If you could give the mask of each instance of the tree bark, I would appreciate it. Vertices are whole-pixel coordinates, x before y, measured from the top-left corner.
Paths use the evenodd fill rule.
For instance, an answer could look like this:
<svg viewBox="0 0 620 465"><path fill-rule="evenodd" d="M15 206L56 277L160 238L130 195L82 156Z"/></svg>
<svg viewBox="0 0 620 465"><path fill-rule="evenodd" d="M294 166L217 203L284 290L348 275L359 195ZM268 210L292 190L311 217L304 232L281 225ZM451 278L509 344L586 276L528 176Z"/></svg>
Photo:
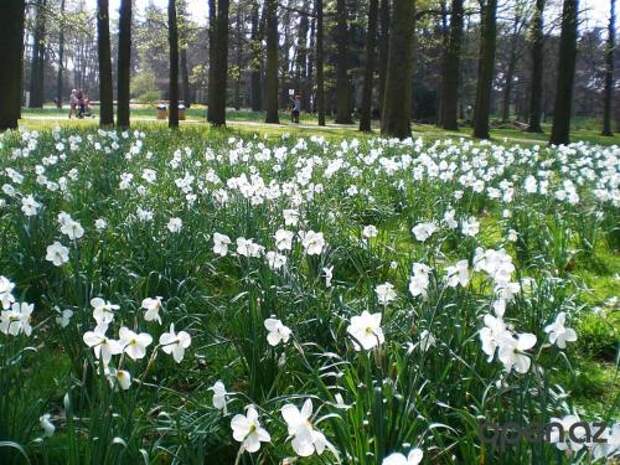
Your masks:
<svg viewBox="0 0 620 465"><path fill-rule="evenodd" d="M351 91L351 85L349 77L349 69L350 53L347 11L346 0L336 0L336 27L335 31L336 53L336 115L335 122L339 124L352 124L350 95Z"/></svg>
<svg viewBox="0 0 620 465"><path fill-rule="evenodd" d="M506 73L502 106L502 122L507 123L510 118L510 104L512 99L513 81L518 58L518 43L520 36L519 26L522 20L520 11L517 7L517 12L513 20L513 27L510 45L508 65Z"/></svg>
<svg viewBox="0 0 620 465"><path fill-rule="evenodd" d="M316 98L316 104L319 126L325 126L325 103L324 80L324 47L323 43L324 39L323 10L323 0L315 0L316 28Z"/></svg>
<svg viewBox="0 0 620 465"><path fill-rule="evenodd" d="M302 105L305 109L307 106L306 84L307 72L307 38L309 26L309 21L307 15L302 15L299 22L297 46L296 47L296 70L295 74L296 82L296 92L300 94L302 98Z"/></svg>
<svg viewBox="0 0 620 465"><path fill-rule="evenodd" d="M100 95L100 127L110 127L114 126L113 90L112 79L111 51L109 25L109 4L108 0L98 0L97 20L98 42L99 83Z"/></svg>
<svg viewBox="0 0 620 465"><path fill-rule="evenodd" d="M612 103L614 90L613 85L615 38L616 31L615 28L615 0L610 0L610 16L608 28L608 36L606 52L606 58L605 83L603 107L603 125L602 136L612 136L613 134L611 123Z"/></svg>
<svg viewBox="0 0 620 465"><path fill-rule="evenodd" d="M179 124L178 105L178 96L179 92L178 85L179 63L178 48L177 14L176 13L176 0L168 0L168 31L169 53L169 101L168 124L170 128L178 128Z"/></svg>
<svg viewBox="0 0 620 465"><path fill-rule="evenodd" d="M496 40L496 26L497 0L487 0L485 5L481 4L481 13L482 17L478 76L475 107L474 108L474 127L473 136L480 139L486 139L490 138L489 124L492 86L495 64Z"/></svg>
<svg viewBox="0 0 620 465"><path fill-rule="evenodd" d="M61 15L59 26L59 42L58 65L56 92L56 104L58 109L62 109L63 95L63 81L64 63L64 59L65 37L64 38L65 20L64 16L65 10L65 0L61 0L60 7L60 17Z"/></svg>
<svg viewBox="0 0 620 465"><path fill-rule="evenodd" d="M36 4L36 15L33 34L33 46L30 79L30 108L42 108L44 103L45 46L45 38L46 18L44 10L46 4L46 0L38 0Z"/></svg>
<svg viewBox="0 0 620 465"><path fill-rule="evenodd" d="M412 56L412 49L415 24L415 0L394 0L390 36L388 63L384 101L382 111L381 133L385 135L403 139L411 136Z"/></svg>
<svg viewBox="0 0 620 465"><path fill-rule="evenodd" d="M210 65L210 72L208 118L211 123L216 126L226 125L227 78L228 70L228 42L229 26L228 22L229 12L229 0L218 0L213 24L212 41L210 45L213 51L211 57L213 61Z"/></svg>
<svg viewBox="0 0 620 465"><path fill-rule="evenodd" d="M23 57L21 52L23 48L23 42L25 7L25 0L5 0L0 3L0 59L4 65L0 67L0 132L10 129L16 129L18 125L19 109L21 102L21 69L23 65Z"/></svg>
<svg viewBox="0 0 620 465"><path fill-rule="evenodd" d="M450 130L458 130L458 101L460 74L461 46L463 35L463 21L464 15L463 0L452 0L450 27L450 35L444 58L444 70L442 82L440 125L443 129Z"/></svg>
<svg viewBox="0 0 620 465"><path fill-rule="evenodd" d="M541 120L542 111L543 71L543 47L544 43L543 22L543 16L546 0L536 0L536 5L532 19L531 34L531 55L532 63L531 82L529 102L529 122L527 131L534 133L542 133Z"/></svg>
<svg viewBox="0 0 620 465"><path fill-rule="evenodd" d="M278 49L277 0L265 0L266 28L267 56L266 64L265 87L265 106L266 112L265 123L279 123L278 108Z"/></svg>
<svg viewBox="0 0 620 465"><path fill-rule="evenodd" d="M378 13L378 0L369 0L368 21L368 28L366 40L366 61L364 71L364 76L359 131L370 132L371 128L372 97L375 62L375 52L377 31Z"/></svg>
<svg viewBox="0 0 620 465"><path fill-rule="evenodd" d="M259 0L253 0L251 19L251 63L250 67L251 71L250 75L251 85L251 106L253 111L262 111L262 85L261 80L262 58L262 46L261 33L259 25L259 7L260 9Z"/></svg>
<svg viewBox="0 0 620 465"><path fill-rule="evenodd" d="M553 122L550 143L557 145L570 143L570 125L572 106L572 98L576 59L577 49L578 21L578 0L564 0L563 5L561 34L560 39L559 62L558 77L556 89L556 98L554 107Z"/></svg>
<svg viewBox="0 0 620 465"><path fill-rule="evenodd" d="M379 47L379 77L378 96L379 106L381 110L383 104L383 100L385 93L385 88L389 50L390 10L390 0L381 0L380 7L380 12Z"/></svg>
<svg viewBox="0 0 620 465"><path fill-rule="evenodd" d="M119 13L119 36L117 72L117 123L120 128L129 128L130 124L130 85L131 63L131 35L132 13L132 0L122 0Z"/></svg>

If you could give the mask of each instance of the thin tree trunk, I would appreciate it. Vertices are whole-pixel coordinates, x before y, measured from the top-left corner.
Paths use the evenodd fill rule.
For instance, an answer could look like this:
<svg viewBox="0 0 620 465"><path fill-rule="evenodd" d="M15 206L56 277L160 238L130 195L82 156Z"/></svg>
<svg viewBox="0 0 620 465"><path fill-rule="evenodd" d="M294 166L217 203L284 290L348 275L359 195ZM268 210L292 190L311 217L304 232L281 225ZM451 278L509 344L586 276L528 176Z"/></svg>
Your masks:
<svg viewBox="0 0 620 465"><path fill-rule="evenodd" d="M605 85L603 106L604 110L603 119L603 126L602 135L607 136L612 136L613 134L611 124L612 103L614 90L613 85L614 62L615 40L615 36L616 32L615 27L615 0L610 0L610 16L608 30L608 39L606 53Z"/></svg>
<svg viewBox="0 0 620 465"><path fill-rule="evenodd" d="M520 36L519 25L521 21L520 11L518 9L513 21L513 26L512 35L510 43L509 60L505 79L505 83L502 107L502 122L507 123L510 118L510 106L512 99L513 80L518 57L517 52L518 43Z"/></svg>
<svg viewBox="0 0 620 465"><path fill-rule="evenodd" d="M403 139L411 136L412 54L413 37L415 28L415 0L394 0L390 35L388 65L387 70L385 93L382 111L381 133L385 135Z"/></svg>
<svg viewBox="0 0 620 465"><path fill-rule="evenodd" d="M364 72L364 77L361 109L359 130L367 132L371 131L372 95L373 85L376 39L377 33L378 0L369 0L368 21L368 30L366 40L366 62Z"/></svg>
<svg viewBox="0 0 620 465"><path fill-rule="evenodd" d="M262 46L261 35L259 25L259 0L253 0L251 22L251 71L250 77L251 83L251 106L253 111L260 111L262 108L262 86L261 79L262 57Z"/></svg>
<svg viewBox="0 0 620 465"><path fill-rule="evenodd" d="M558 79L556 89L556 98L554 108L552 129L550 143L557 145L570 143L570 125L572 106L572 98L577 49L578 21L578 0L564 0L562 16L562 26L560 40L559 60Z"/></svg>
<svg viewBox="0 0 620 465"><path fill-rule="evenodd" d="M325 103L324 80L324 48L323 43L324 39L323 10L323 0L315 0L316 28L316 103L318 118L318 126L325 126Z"/></svg>
<svg viewBox="0 0 620 465"><path fill-rule="evenodd" d="M23 41L25 4L25 0L5 0L0 3L0 58L4 64L0 68L0 132L10 129L16 129L18 124L19 110L21 103L21 71L23 64L23 57L21 52L23 48Z"/></svg>
<svg viewBox="0 0 620 465"><path fill-rule="evenodd" d="M492 86L495 64L496 40L496 26L497 0L487 0L481 11L482 17L478 77L476 97L474 112L474 129L473 133L474 137L487 140L490 136L489 126Z"/></svg>
<svg viewBox="0 0 620 465"><path fill-rule="evenodd" d="M215 77L217 65L217 44L216 44L217 15L216 0L208 0L209 22L208 36L209 44L208 57L209 61L207 90L207 120L212 123L214 117L215 83L216 79Z"/></svg>
<svg viewBox="0 0 620 465"><path fill-rule="evenodd" d="M110 127L114 125L113 93L112 76L111 55L109 25L109 7L108 0L98 0L97 22L98 38L99 85L100 93L100 127Z"/></svg>
<svg viewBox="0 0 620 465"><path fill-rule="evenodd" d="M119 36L117 74L117 123L120 128L129 128L130 124L130 85L131 63L131 35L132 13L132 0L122 0L119 13Z"/></svg>
<svg viewBox="0 0 620 465"><path fill-rule="evenodd" d="M45 41L45 23L46 21L44 9L46 4L46 0L38 0L36 4L37 5L35 22L33 36L33 44L32 59L30 77L30 108L42 108L44 103L44 95Z"/></svg>
<svg viewBox="0 0 620 465"><path fill-rule="evenodd" d="M346 4L345 0L336 0L336 27L335 31L336 51L336 115L335 122L341 124L348 124L352 123L350 101L351 84L349 77L349 63L350 59L349 55L350 51L349 42L350 41L347 22L348 18Z"/></svg>
<svg viewBox="0 0 620 465"><path fill-rule="evenodd" d="M58 62L56 102L58 109L62 109L63 95L63 83L64 61L65 37L64 38L65 20L64 16L65 10L65 0L61 0L60 7L60 17L61 15L59 26L59 45Z"/></svg>
<svg viewBox="0 0 620 465"><path fill-rule="evenodd" d="M378 96L379 106L381 110L385 93L385 88L389 50L390 24L390 0L381 0L380 7L380 14L379 45L379 81Z"/></svg>
<svg viewBox="0 0 620 465"><path fill-rule="evenodd" d="M463 19L464 15L463 0L452 0L451 10L450 35L444 58L444 70L442 82L442 98L440 121L441 127L447 130L458 130L458 99L460 79L461 46L463 35Z"/></svg>
<svg viewBox="0 0 620 465"><path fill-rule="evenodd" d="M242 41L243 25L241 11L241 3L238 2L236 12L236 56L235 54L236 63L235 63L237 71L234 88L234 105L237 112L241 107L241 86L242 54Z"/></svg>
<svg viewBox="0 0 620 465"><path fill-rule="evenodd" d="M179 124L178 105L178 81L179 67L178 44L177 18L176 9L176 0L168 0L168 31L169 53L169 101L168 124L170 128L178 128Z"/></svg>
<svg viewBox="0 0 620 465"><path fill-rule="evenodd" d="M192 93L191 87L189 81L189 67L187 57L187 49L185 46L180 48L180 57L181 79L183 87L183 101L186 108L190 108L193 102Z"/></svg>
<svg viewBox="0 0 620 465"><path fill-rule="evenodd" d="M265 0L266 28L267 54L265 85L265 104L266 114L265 123L279 123L278 108L278 49L277 0Z"/></svg>
<svg viewBox="0 0 620 465"><path fill-rule="evenodd" d="M531 49L532 64L531 83L529 102L529 117L528 132L537 133L542 133L541 120L542 111L543 71L543 47L544 43L543 22L543 16L546 0L536 0L536 5L532 20L531 38L532 36Z"/></svg>

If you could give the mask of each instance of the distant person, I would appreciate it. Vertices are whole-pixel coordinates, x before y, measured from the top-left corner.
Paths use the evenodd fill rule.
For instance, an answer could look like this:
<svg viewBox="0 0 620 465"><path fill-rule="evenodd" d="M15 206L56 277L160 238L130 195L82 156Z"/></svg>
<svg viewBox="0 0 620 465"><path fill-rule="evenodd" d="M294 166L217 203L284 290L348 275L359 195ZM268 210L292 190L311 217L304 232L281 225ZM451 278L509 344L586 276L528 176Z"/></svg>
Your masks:
<svg viewBox="0 0 620 465"><path fill-rule="evenodd" d="M79 101L78 102L77 91L76 89L72 89L69 100L70 111L69 112L69 119L71 119L73 115L77 115L77 109Z"/></svg>
<svg viewBox="0 0 620 465"><path fill-rule="evenodd" d="M83 92L80 88L77 92L77 96L79 109L78 114L78 118L83 118L85 113L85 105L84 94Z"/></svg>
<svg viewBox="0 0 620 465"><path fill-rule="evenodd" d="M291 99L292 103L291 119L293 123L295 123L299 124L300 120L301 104L301 96L299 95L295 95L295 97Z"/></svg>

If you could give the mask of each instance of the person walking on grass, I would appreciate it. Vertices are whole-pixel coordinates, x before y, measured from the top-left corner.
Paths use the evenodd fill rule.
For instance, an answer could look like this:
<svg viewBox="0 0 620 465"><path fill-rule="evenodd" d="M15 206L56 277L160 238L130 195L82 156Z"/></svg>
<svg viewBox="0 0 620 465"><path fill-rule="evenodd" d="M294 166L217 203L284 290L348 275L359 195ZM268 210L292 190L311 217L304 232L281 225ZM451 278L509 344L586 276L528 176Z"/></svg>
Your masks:
<svg viewBox="0 0 620 465"><path fill-rule="evenodd" d="M295 95L295 97L290 99L292 103L291 114L291 121L294 123L299 124L300 120L301 104L301 96L299 95Z"/></svg>
<svg viewBox="0 0 620 465"><path fill-rule="evenodd" d="M76 89L72 89L69 100L69 104L70 108L68 117L71 119L73 115L77 116L77 107L79 102L78 99L77 95L77 91Z"/></svg>

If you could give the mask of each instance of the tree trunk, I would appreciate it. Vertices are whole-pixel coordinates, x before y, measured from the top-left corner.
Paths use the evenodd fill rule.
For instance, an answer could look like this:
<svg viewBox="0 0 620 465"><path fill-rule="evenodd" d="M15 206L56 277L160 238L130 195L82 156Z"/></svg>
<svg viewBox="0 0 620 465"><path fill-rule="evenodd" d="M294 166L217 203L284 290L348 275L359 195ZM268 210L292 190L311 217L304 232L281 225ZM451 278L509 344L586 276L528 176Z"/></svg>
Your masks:
<svg viewBox="0 0 620 465"><path fill-rule="evenodd" d="M309 46L306 52L307 58L307 68L306 77L304 85L304 95L302 95L302 99L303 111L310 112L315 111L311 103L311 99L315 101L315 97L312 99L313 91L314 68L315 64L314 61L315 57L313 52L315 49L316 25L316 18L314 17L310 23L310 29Z"/></svg>
<svg viewBox="0 0 620 465"><path fill-rule="evenodd" d="M517 12L513 20L513 27L510 45L508 67L506 73L502 107L502 122L507 123L510 118L510 105L512 100L513 80L518 58L517 49L518 51L518 43L520 36L519 26L521 22L521 17L519 8L517 8Z"/></svg>
<svg viewBox="0 0 620 465"><path fill-rule="evenodd" d="M496 45L496 26L497 0L487 0L485 5L481 5L481 13L482 17L477 88L476 95L476 100L474 110L474 127L473 136L482 139L488 139L490 136L489 125L492 85L494 73Z"/></svg>
<svg viewBox="0 0 620 465"><path fill-rule="evenodd" d="M411 136L412 56L412 49L415 24L414 20L415 14L415 0L394 0L390 36L388 61L385 92L382 111L381 133L385 135L403 139Z"/></svg>
<svg viewBox="0 0 620 465"><path fill-rule="evenodd" d="M65 39L64 35L65 21L64 15L65 11L65 0L61 0L60 7L59 37L58 69L57 75L56 98L56 104L58 109L62 109L63 95L63 83L64 61L64 57Z"/></svg>
<svg viewBox="0 0 620 465"><path fill-rule="evenodd" d="M214 125L218 126L225 125L226 121L227 84L228 64L228 42L229 26L228 22L229 10L229 0L218 0L217 5L214 22L214 29L212 33L213 42L211 44L213 51L212 57L213 61L210 66L214 70L210 74L211 78L209 86L209 93L208 120Z"/></svg>
<svg viewBox="0 0 620 465"><path fill-rule="evenodd" d="M132 13L132 0L122 0L119 13L119 36L117 72L117 123L120 128L129 128L130 124L130 85L131 63L131 35Z"/></svg>
<svg viewBox="0 0 620 465"><path fill-rule="evenodd" d="M606 52L605 86L603 107L604 107L602 136L612 136L613 134L611 124L612 103L614 90L613 85L614 60L615 42L615 36L616 32L615 27L615 0L610 0L610 16L608 30L608 40Z"/></svg>
<svg viewBox="0 0 620 465"><path fill-rule="evenodd" d="M180 59L181 79L183 87L183 101L186 108L190 108L193 102L192 91L189 80L189 67L187 57L187 49L185 46L180 48Z"/></svg>
<svg viewBox="0 0 620 465"><path fill-rule="evenodd" d="M298 37L296 49L296 61L295 80L296 92L302 96L302 102L306 102L307 98L305 88L307 73L307 38L309 26L309 21L307 15L302 15L299 22ZM307 106L303 103L304 108Z"/></svg>
<svg viewBox="0 0 620 465"><path fill-rule="evenodd" d="M98 0L97 20L98 42L99 83L100 95L100 127L110 127L114 125L113 93L111 55L109 24L109 7L108 0Z"/></svg>
<svg viewBox="0 0 620 465"><path fill-rule="evenodd" d="M278 49L277 0L265 0L266 28L267 56L265 82L265 104L266 114L265 123L279 123L278 108Z"/></svg>
<svg viewBox="0 0 620 465"><path fill-rule="evenodd" d="M440 124L443 129L450 130L458 130L458 101L460 74L461 46L463 35L463 19L464 15L463 0L452 0L450 28L450 35L444 58L444 70L442 82Z"/></svg>
<svg viewBox="0 0 620 465"><path fill-rule="evenodd" d="M349 55L350 51L349 42L350 39L348 30L346 0L336 0L336 27L335 31L336 53L336 115L335 122L341 124L352 124L350 99L351 85L349 78Z"/></svg>
<svg viewBox="0 0 620 465"><path fill-rule="evenodd" d="M212 123L214 115L213 105L215 88L215 78L217 63L217 46L216 42L217 16L216 0L208 0L208 16L209 20L208 35L209 44L208 55L209 62L207 88L207 120Z"/></svg>
<svg viewBox="0 0 620 465"><path fill-rule="evenodd" d="M259 26L259 0L253 0L251 22L251 63L250 67L251 71L250 77L251 83L251 106L253 111L260 111L262 108L262 86L261 79L262 57L262 47L261 32Z"/></svg>
<svg viewBox="0 0 620 465"><path fill-rule="evenodd" d="M572 98L576 59L577 50L578 20L578 0L564 0L562 16L562 24L560 40L559 61L558 77L556 89L556 97L553 115L553 123L550 143L557 145L570 143L570 124L572 105Z"/></svg>
<svg viewBox="0 0 620 465"><path fill-rule="evenodd" d="M21 71L23 64L23 59L22 55L24 26L25 6L25 0L5 0L0 3L0 58L4 64L0 68L0 132L9 129L17 129L21 101Z"/></svg>
<svg viewBox="0 0 620 465"><path fill-rule="evenodd" d="M236 63L236 75L234 87L234 105L237 112L241 107L241 98L242 58L243 42L242 44L243 24L243 19L241 13L241 3L239 2L236 8L236 53L235 57Z"/></svg>
<svg viewBox="0 0 620 465"><path fill-rule="evenodd" d="M46 4L46 0L38 0L36 4L37 5L35 22L33 34L33 44L32 59L30 77L30 108L42 108L44 103L45 41L46 16L44 10Z"/></svg>
<svg viewBox="0 0 620 465"><path fill-rule="evenodd" d="M323 43L324 39L323 10L323 0L315 0L316 28L316 98L316 104L319 126L325 126L325 103L324 80L324 48Z"/></svg>
<svg viewBox="0 0 620 465"><path fill-rule="evenodd" d="M177 18L176 9L176 0L168 0L168 31L169 53L169 101L168 124L170 128L178 128L179 124L178 105L178 81L179 67L178 44Z"/></svg>
<svg viewBox="0 0 620 465"><path fill-rule="evenodd" d="M369 0L368 21L368 30L366 40L366 60L364 72L364 78L362 95L362 99L359 130L367 132L371 131L372 96L374 71L375 53L377 31L378 11L378 0Z"/></svg>
<svg viewBox="0 0 620 465"><path fill-rule="evenodd" d="M542 133L541 121L542 109L543 73L543 47L544 43L543 22L543 14L546 0L536 0L536 5L532 20L531 38L532 36L531 51L532 66L530 96L529 99L529 117L528 132L537 133Z"/></svg>
<svg viewBox="0 0 620 465"><path fill-rule="evenodd" d="M385 93L385 88L389 50L390 10L390 0L381 0L380 7L380 12L379 47L379 78L378 99L380 110L383 104L383 100Z"/></svg>

